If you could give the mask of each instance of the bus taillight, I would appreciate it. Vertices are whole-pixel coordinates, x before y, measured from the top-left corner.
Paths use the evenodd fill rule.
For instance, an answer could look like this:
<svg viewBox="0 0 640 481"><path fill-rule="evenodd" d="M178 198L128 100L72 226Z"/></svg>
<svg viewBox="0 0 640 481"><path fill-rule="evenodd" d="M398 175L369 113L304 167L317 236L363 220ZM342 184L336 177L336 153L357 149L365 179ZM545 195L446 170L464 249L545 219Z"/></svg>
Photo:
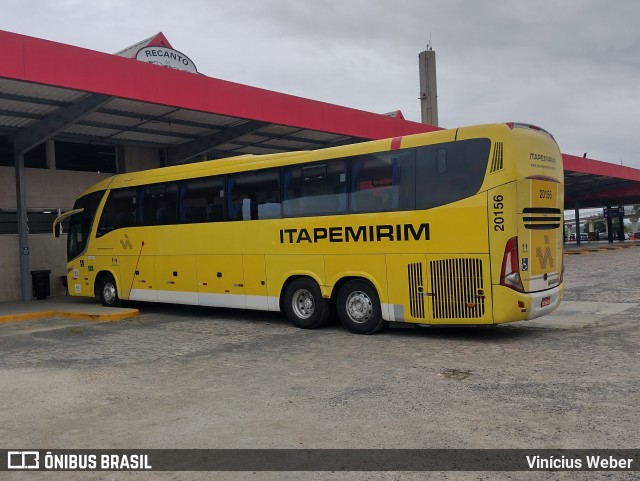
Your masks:
<svg viewBox="0 0 640 481"><path fill-rule="evenodd" d="M524 288L519 273L519 263L518 252L517 237L510 238L506 245L503 258L500 281L501 285L509 287L520 292L524 292Z"/></svg>

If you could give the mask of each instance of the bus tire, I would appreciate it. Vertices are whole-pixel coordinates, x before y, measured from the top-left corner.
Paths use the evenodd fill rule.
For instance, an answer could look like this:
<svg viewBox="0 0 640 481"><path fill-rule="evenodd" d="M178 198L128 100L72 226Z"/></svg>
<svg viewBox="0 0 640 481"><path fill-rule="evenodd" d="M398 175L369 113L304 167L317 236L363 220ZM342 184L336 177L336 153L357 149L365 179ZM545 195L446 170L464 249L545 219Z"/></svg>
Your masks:
<svg viewBox="0 0 640 481"><path fill-rule="evenodd" d="M111 274L107 273L101 276L99 281L98 290L98 294L100 298L101 302L104 306L112 307L116 307L120 305L120 299L118 295L117 286L114 278Z"/></svg>
<svg viewBox="0 0 640 481"><path fill-rule="evenodd" d="M375 288L367 281L357 279L347 282L340 290L337 297L337 310L341 323L352 332L359 334L372 334L382 329L386 325L386 321L382 317L381 307L379 297Z"/></svg>
<svg viewBox="0 0 640 481"><path fill-rule="evenodd" d="M284 310L287 317L293 325L299 328L308 329L314 329L324 326L329 316L330 308L329 304L323 297L320 289L316 282L308 278L298 278L291 282L287 287L284 294Z"/></svg>

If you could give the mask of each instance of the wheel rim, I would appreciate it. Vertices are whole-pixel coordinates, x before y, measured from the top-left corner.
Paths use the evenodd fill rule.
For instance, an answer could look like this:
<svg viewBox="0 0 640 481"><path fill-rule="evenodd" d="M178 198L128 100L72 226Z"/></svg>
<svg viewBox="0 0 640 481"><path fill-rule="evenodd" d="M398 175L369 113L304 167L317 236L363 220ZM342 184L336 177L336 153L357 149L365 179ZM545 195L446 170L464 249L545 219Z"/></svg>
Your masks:
<svg viewBox="0 0 640 481"><path fill-rule="evenodd" d="M309 290L303 289L298 289L294 294L292 298L292 306L293 310L297 317L303 319L307 319L313 315L315 308L315 302L313 296Z"/></svg>
<svg viewBox="0 0 640 481"><path fill-rule="evenodd" d="M110 304L114 302L116 298L116 289L114 284L110 282L108 282L104 284L103 289L103 297L106 303Z"/></svg>
<svg viewBox="0 0 640 481"><path fill-rule="evenodd" d="M350 319L354 322L359 324L367 322L373 316L373 304L369 296L365 293L361 291L353 291L348 297L346 301L346 311Z"/></svg>

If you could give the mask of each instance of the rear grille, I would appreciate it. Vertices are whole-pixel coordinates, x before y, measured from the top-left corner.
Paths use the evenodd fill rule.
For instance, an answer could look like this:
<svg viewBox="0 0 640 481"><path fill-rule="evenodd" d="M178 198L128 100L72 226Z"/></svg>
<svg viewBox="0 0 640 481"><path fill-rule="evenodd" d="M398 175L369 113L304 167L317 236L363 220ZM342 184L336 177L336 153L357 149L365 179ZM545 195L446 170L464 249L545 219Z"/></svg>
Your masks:
<svg viewBox="0 0 640 481"><path fill-rule="evenodd" d="M410 312L411 316L415 318L419 318L423 319L425 317L424 304L423 263L414 263L408 265L408 282L409 290Z"/></svg>
<svg viewBox="0 0 640 481"><path fill-rule="evenodd" d="M431 261L430 265L432 292L433 319L468 319L481 318L485 312L485 305L483 283L482 263L481 259L465 258L455 258L438 261Z"/></svg>
<svg viewBox="0 0 640 481"><path fill-rule="evenodd" d="M539 208L529 207L523 209L523 213L526 214L553 214L560 215L561 212L560 209L554 208Z"/></svg>
<svg viewBox="0 0 640 481"><path fill-rule="evenodd" d="M529 217L523 217L524 227L531 230L547 230L559 228L562 222L561 212L560 209L550 208L523 208L523 214L533 214Z"/></svg>
<svg viewBox="0 0 640 481"><path fill-rule="evenodd" d="M494 150L490 173L492 173L503 169L503 142L496 142L494 145Z"/></svg>

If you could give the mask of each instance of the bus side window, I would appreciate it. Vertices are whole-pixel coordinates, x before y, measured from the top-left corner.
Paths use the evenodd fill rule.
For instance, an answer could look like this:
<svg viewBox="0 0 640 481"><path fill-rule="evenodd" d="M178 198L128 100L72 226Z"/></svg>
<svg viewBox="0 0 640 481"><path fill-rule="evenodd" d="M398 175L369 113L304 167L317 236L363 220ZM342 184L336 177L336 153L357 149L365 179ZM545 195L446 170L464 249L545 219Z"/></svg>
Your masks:
<svg viewBox="0 0 640 481"><path fill-rule="evenodd" d="M292 216L326 215L346 212L347 200L346 161L341 159L334 161L303 165L295 165L284 168L284 195L283 210L285 215Z"/></svg>
<svg viewBox="0 0 640 481"><path fill-rule="evenodd" d="M438 174L445 174L447 169L446 158L447 151L445 149L441 148L439 150L438 148L437 159L437 170Z"/></svg>
<svg viewBox="0 0 640 481"><path fill-rule="evenodd" d="M148 186L142 190L142 219L143 225L160 225L173 224L177 222L177 184L169 183L171 184L160 184Z"/></svg>
<svg viewBox="0 0 640 481"><path fill-rule="evenodd" d="M278 169L264 169L264 170L244 172L230 176L227 185L228 200L227 207L228 211L227 220L254 220L281 217L280 182L280 174Z"/></svg>
<svg viewBox="0 0 640 481"><path fill-rule="evenodd" d="M411 200L404 199L401 203L400 192L410 193L410 189L406 188L413 183L413 163L406 161L412 159L411 154L406 152L387 152L354 158L351 163L351 190L350 199L352 212L371 212L396 210L402 208L411 208Z"/></svg>
<svg viewBox="0 0 640 481"><path fill-rule="evenodd" d="M416 163L417 202L416 207L420 209L426 209L450 203L475 195L481 188L488 162L490 145L488 138L462 140L418 148Z"/></svg>
<svg viewBox="0 0 640 481"><path fill-rule="evenodd" d="M216 177L214 178L205 178L190 180L182 184L180 189L181 207L181 222L188 223L217 222L224 220L223 199L223 193L224 177Z"/></svg>

